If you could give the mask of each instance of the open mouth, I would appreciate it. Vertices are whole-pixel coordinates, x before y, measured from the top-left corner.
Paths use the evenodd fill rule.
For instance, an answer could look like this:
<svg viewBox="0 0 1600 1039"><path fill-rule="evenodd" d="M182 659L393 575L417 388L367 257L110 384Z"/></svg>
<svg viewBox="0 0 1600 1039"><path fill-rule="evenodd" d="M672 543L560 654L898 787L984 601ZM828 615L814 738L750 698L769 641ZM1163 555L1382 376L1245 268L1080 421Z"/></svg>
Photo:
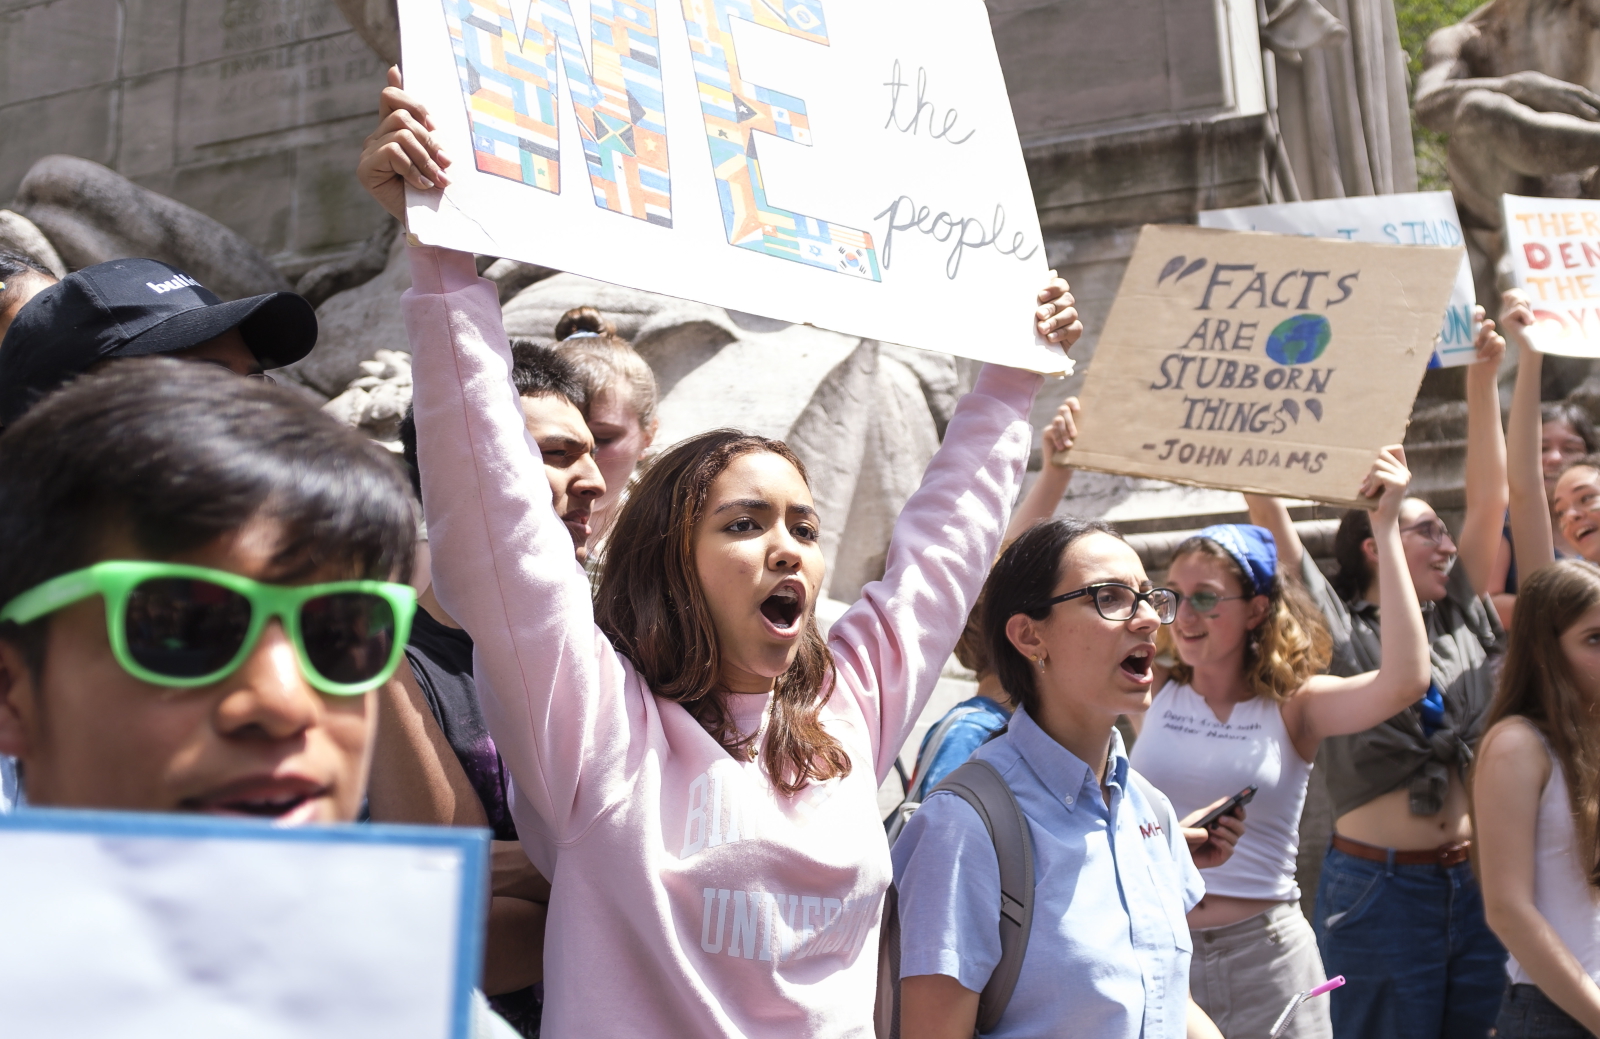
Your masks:
<svg viewBox="0 0 1600 1039"><path fill-rule="evenodd" d="M575 541L580 544L588 539L591 533L589 523L590 513L586 511L573 511L562 517L563 521L568 527Z"/></svg>
<svg viewBox="0 0 1600 1039"><path fill-rule="evenodd" d="M248 781L232 784L209 796L188 799L182 804L183 808L208 814L268 819L284 823L297 823L309 820L315 813L317 801L329 793L328 788L302 780Z"/></svg>
<svg viewBox="0 0 1600 1039"><path fill-rule="evenodd" d="M803 590L798 583L785 583L775 589L773 593L762 601L759 608L762 615L779 634L787 634L798 630L799 624L805 605Z"/></svg>
<svg viewBox="0 0 1600 1039"><path fill-rule="evenodd" d="M1146 645L1136 649L1123 658L1120 664L1120 669L1129 676L1139 681L1149 681L1151 677L1151 668L1153 663L1155 651L1153 646Z"/></svg>

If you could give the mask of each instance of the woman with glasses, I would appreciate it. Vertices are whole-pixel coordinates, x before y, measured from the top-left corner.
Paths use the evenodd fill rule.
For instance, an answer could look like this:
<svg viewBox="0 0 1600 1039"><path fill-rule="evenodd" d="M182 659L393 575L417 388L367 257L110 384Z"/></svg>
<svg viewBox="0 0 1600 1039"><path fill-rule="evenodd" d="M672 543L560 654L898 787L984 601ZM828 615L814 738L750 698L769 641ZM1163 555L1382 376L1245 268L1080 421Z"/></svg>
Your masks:
<svg viewBox="0 0 1600 1039"><path fill-rule="evenodd" d="M1191 972L1190 993L1227 1036L1266 1035L1290 998L1326 980L1314 933L1300 910L1295 874L1299 821L1316 752L1323 739L1366 730L1419 699L1429 684L1424 626L1403 554L1398 518L1409 476L1400 447L1383 451L1361 491L1379 495L1374 516L1377 579L1385 600L1409 605L1385 612L1380 669L1351 677L1324 676L1332 644L1324 622L1302 587L1279 576L1274 536L1260 526L1210 526L1178 545L1166 579L1181 601L1174 623L1162 630L1163 660L1175 658L1147 714L1133 718L1140 735L1131 758L1136 769L1170 797L1180 815L1253 787L1249 822L1230 860L1207 872L1205 897L1187 915L1196 950ZM1304 1006L1282 1035L1303 1039L1327 1039L1331 1033L1325 1001Z"/></svg>
<svg viewBox="0 0 1600 1039"><path fill-rule="evenodd" d="M1349 677L1379 668L1387 638L1383 625L1394 607L1421 602L1432 677L1423 698L1363 732L1330 737L1322 743L1301 826L1303 886L1310 882L1307 860L1321 857L1314 922L1325 968L1350 980L1332 995L1329 1008L1335 1039L1425 1039L1486 1034L1495 1021L1503 979L1504 950L1484 921L1481 897L1468 860L1472 831L1465 778L1493 693L1495 667L1505 635L1487 595L1506 507L1505 451L1495 379L1505 342L1486 321L1477 341L1478 361L1467 368L1466 514L1457 540L1427 503L1410 497L1400 503L1398 534L1414 597L1396 602L1378 579L1372 514L1352 509L1342 520L1333 546L1337 568L1330 583L1305 550L1281 501L1248 496L1252 521L1274 533L1280 571L1298 573L1334 639L1329 674Z"/></svg>
<svg viewBox="0 0 1600 1039"><path fill-rule="evenodd" d="M1187 994L1191 943L1185 916L1205 890L1167 799L1133 773L1115 724L1117 716L1142 714L1150 702L1158 628L1175 617L1179 599L1168 589L1152 587L1137 554L1105 523L1051 519L1030 528L1001 555L984 586L982 628L992 667L1017 707L1006 730L976 750L972 760L988 763L1006 780L1030 826L1035 884L1031 933L1014 988L997 1022L982 1031L985 1036L1083 1035L1106 1039L1197 1039L1221 1035ZM948 791L935 791L909 820L892 850L901 930L901 1034L929 1039L967 1039L975 1034L982 994L1001 960L999 859L984 822L966 800Z"/></svg>

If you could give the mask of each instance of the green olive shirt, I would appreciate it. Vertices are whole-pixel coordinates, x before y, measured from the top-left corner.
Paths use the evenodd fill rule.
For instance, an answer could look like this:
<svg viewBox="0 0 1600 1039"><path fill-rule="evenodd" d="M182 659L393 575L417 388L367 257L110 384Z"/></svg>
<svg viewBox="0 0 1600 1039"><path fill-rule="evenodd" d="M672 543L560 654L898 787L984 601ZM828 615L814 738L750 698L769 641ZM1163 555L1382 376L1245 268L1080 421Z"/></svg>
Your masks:
<svg viewBox="0 0 1600 1039"><path fill-rule="evenodd" d="M1429 736L1424 735L1419 706L1413 705L1366 732L1324 740L1318 759L1333 805L1335 818L1401 786L1409 787L1411 812L1417 815L1433 815L1442 809L1451 768L1464 778L1492 698L1506 635L1487 596L1476 596L1459 561L1450 572L1445 599L1422 604L1433 679L1443 694L1444 724ZM1324 614L1333 639L1333 657L1328 670L1331 675L1350 676L1378 669L1382 657L1378 606L1361 599L1342 601L1307 552L1301 569L1305 587Z"/></svg>

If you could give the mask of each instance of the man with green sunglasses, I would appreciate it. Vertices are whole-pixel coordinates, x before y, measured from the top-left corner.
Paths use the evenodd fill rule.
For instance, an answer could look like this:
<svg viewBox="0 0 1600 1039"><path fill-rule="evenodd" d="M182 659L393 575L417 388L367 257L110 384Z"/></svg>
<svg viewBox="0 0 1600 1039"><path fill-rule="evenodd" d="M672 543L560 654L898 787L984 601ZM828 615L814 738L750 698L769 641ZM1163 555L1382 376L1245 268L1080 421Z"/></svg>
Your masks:
<svg viewBox="0 0 1600 1039"><path fill-rule="evenodd" d="M416 526L404 475L384 451L280 389L167 359L123 361L74 383L39 405L0 438L0 536L9 547L0 560L0 752L18 760L23 796L34 805L247 815L289 823L354 821L362 805L376 724L376 690L400 663L416 604L408 585Z"/></svg>

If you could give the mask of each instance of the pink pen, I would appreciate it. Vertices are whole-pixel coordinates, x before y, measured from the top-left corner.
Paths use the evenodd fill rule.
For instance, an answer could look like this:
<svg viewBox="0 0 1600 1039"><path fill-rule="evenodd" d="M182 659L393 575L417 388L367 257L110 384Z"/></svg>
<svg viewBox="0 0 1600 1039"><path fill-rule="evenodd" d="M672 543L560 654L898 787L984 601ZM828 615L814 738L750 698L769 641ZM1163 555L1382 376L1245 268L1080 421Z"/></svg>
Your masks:
<svg viewBox="0 0 1600 1039"><path fill-rule="evenodd" d="M1311 989L1298 993L1284 1009L1270 1031L1270 1039L1277 1039L1281 1034L1295 1013L1306 1000L1319 996L1342 986L1347 982L1341 974Z"/></svg>

